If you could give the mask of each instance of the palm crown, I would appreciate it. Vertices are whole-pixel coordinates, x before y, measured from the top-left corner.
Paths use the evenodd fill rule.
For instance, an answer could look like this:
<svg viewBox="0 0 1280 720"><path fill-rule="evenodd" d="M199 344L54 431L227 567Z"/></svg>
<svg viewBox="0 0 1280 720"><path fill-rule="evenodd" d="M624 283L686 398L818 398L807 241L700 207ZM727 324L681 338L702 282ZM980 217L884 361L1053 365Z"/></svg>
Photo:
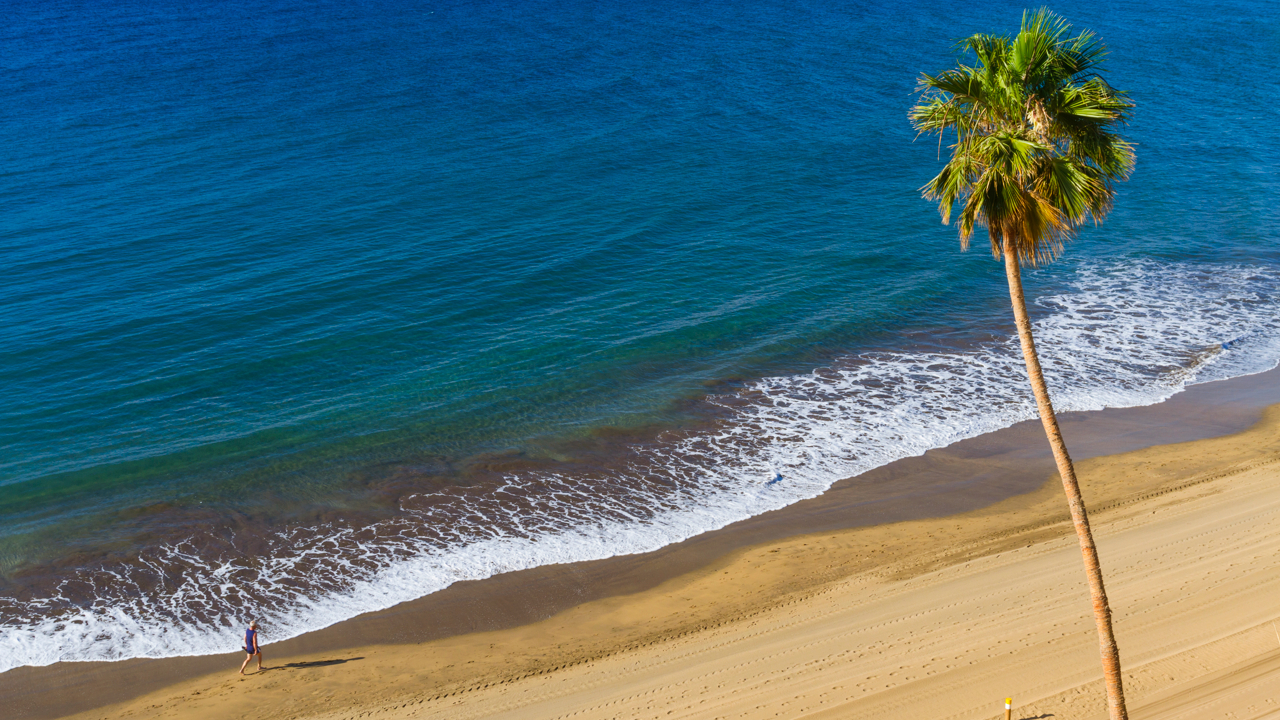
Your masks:
<svg viewBox="0 0 1280 720"><path fill-rule="evenodd" d="M959 51L975 56L976 65L961 64L936 75L921 75L921 97L908 116L921 134L956 132L951 158L939 174L921 189L927 198L938 201L944 223L949 223L954 204L961 203L958 226L965 249L976 225L987 226L994 255L999 257L1004 246L1024 265L1052 259L1079 226L1088 219L1099 220L1110 210L1116 180L1126 179L1134 164L1133 146L1114 134L1114 128L1126 121L1132 104L1124 93L1115 90L1098 75L1107 50L1088 30L1069 37L1072 27L1060 17L1044 9L1024 14L1020 32L1015 38L978 34L959 42Z"/></svg>

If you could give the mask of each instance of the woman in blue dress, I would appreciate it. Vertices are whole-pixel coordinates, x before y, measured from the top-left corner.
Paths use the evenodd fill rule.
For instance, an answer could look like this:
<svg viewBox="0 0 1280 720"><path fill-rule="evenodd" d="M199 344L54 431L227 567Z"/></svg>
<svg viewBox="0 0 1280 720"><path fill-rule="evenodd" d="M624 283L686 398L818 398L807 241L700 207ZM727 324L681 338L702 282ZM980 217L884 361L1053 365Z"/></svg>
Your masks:
<svg viewBox="0 0 1280 720"><path fill-rule="evenodd" d="M256 621L251 621L248 628L245 633L245 641L244 648L247 653L247 656L240 669L240 674L244 676L244 671L249 661L257 655L257 670L263 670L262 661L262 655L258 639L258 634Z"/></svg>

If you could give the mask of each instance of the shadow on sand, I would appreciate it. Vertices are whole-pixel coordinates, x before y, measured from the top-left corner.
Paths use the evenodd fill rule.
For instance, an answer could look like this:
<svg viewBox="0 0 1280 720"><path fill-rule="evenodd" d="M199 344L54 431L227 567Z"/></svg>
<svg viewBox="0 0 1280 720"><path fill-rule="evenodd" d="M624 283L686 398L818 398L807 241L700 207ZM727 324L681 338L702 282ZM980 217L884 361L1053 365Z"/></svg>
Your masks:
<svg viewBox="0 0 1280 720"><path fill-rule="evenodd" d="M301 662L288 663L277 667L286 668L309 668L326 667L364 659L362 655L361 657Z"/></svg>

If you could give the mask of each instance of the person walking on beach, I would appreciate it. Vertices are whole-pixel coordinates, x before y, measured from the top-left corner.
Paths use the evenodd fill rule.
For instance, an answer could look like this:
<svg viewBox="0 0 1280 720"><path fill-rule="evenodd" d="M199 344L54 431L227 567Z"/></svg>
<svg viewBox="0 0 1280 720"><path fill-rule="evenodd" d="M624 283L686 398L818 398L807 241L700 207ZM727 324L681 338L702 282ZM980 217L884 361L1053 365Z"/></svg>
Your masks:
<svg viewBox="0 0 1280 720"><path fill-rule="evenodd" d="M245 641L244 648L247 653L247 656L240 669L240 674L244 676L244 671L250 660L257 656L257 668L259 671L263 670L262 661L262 655L258 639L258 634L256 621L251 621L245 635Z"/></svg>

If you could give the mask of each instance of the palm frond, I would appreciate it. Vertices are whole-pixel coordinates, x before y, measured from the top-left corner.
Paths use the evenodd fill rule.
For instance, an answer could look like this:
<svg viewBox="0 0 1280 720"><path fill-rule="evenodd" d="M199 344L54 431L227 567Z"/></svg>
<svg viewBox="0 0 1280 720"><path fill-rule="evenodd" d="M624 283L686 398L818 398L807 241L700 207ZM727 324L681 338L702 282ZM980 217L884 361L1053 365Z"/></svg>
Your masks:
<svg viewBox="0 0 1280 720"><path fill-rule="evenodd" d="M959 106L956 100L937 97L913 107L909 115L912 124L920 133L938 132L955 127L962 127L966 125L968 117Z"/></svg>
<svg viewBox="0 0 1280 720"><path fill-rule="evenodd" d="M984 102L984 94L987 89L980 76L971 68L959 67L934 75L922 74L919 82L920 86L938 91L958 99L976 103Z"/></svg>
<svg viewBox="0 0 1280 720"><path fill-rule="evenodd" d="M1057 58L1055 50L1059 47L1069 27L1062 18L1043 8L1034 12L1024 12L1021 30L1010 45L1009 65L1014 74L1024 82L1031 80L1047 69L1052 68Z"/></svg>
<svg viewBox="0 0 1280 720"><path fill-rule="evenodd" d="M940 173L921 189L923 195L929 199L937 200L944 224L949 224L953 205L967 196L970 192L975 178L981 172L981 163L969 152L960 152L953 155L951 159L944 167Z"/></svg>

